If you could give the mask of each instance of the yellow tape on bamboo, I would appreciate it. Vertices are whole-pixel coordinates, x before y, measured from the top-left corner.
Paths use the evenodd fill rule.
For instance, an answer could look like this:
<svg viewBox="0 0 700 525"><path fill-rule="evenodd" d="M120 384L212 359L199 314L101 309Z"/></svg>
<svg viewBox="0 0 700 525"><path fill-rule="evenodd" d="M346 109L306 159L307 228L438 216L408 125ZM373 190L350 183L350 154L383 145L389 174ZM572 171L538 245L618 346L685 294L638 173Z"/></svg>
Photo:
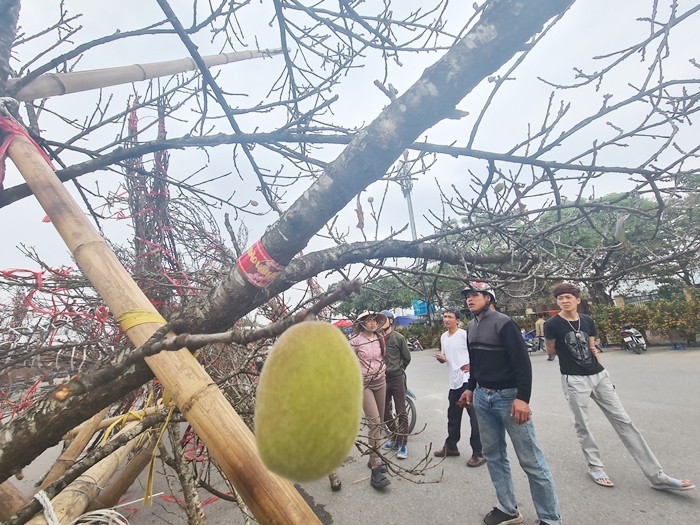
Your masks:
<svg viewBox="0 0 700 525"><path fill-rule="evenodd" d="M151 323L166 324L167 322L159 313L146 309L134 309L123 313L117 317L117 321L125 332L134 327L142 324Z"/></svg>

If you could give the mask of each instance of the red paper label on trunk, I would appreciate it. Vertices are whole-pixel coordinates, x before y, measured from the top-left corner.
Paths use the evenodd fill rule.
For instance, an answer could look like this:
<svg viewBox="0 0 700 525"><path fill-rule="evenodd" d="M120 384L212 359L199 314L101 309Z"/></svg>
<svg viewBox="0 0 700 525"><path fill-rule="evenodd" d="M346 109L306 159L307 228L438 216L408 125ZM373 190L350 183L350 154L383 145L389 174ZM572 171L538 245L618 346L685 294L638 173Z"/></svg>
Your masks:
<svg viewBox="0 0 700 525"><path fill-rule="evenodd" d="M272 259L263 246L260 239L255 244L248 249L244 254L240 256L237 262L239 270L246 280L256 287L261 288L267 287L278 275L284 268L284 267Z"/></svg>

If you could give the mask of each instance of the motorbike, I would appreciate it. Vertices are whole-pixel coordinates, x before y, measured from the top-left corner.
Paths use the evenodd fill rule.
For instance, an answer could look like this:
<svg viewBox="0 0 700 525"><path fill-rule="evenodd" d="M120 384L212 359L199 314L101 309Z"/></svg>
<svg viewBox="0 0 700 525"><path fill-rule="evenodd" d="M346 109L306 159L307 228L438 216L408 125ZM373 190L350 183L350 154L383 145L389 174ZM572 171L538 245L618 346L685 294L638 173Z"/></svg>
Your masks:
<svg viewBox="0 0 700 525"><path fill-rule="evenodd" d="M415 404L416 396L411 389L407 387L405 400L408 425L407 430L409 434L412 433L416 425L417 413ZM390 419L396 418L395 408L393 403L391 403L391 410Z"/></svg>
<svg viewBox="0 0 700 525"><path fill-rule="evenodd" d="M424 349L422 345L417 337L412 337L407 339L407 344L410 352L411 351L420 351Z"/></svg>
<svg viewBox="0 0 700 525"><path fill-rule="evenodd" d="M528 353L537 352L540 348L539 341L535 334L535 329L528 332L521 330L522 336L526 346Z"/></svg>
<svg viewBox="0 0 700 525"><path fill-rule="evenodd" d="M635 328L630 322L622 326L621 337L621 348L626 351L630 351L636 354L641 354L642 352L647 350L647 344L641 332Z"/></svg>
<svg viewBox="0 0 700 525"><path fill-rule="evenodd" d="M412 433L415 428L416 424L417 413L415 403L416 397L414 393L408 388L406 390L406 407L408 423L408 433Z"/></svg>

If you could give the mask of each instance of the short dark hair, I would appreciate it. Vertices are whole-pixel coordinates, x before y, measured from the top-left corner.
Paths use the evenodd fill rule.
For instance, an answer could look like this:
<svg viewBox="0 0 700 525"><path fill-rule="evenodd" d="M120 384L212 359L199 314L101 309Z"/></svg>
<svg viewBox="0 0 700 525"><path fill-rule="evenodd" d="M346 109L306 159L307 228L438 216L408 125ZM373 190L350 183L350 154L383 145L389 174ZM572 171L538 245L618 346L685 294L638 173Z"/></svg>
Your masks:
<svg viewBox="0 0 700 525"><path fill-rule="evenodd" d="M570 294L579 299L581 295L581 291L579 287L571 283L565 282L561 282L554 286L552 293L555 298L563 294Z"/></svg>
<svg viewBox="0 0 700 525"><path fill-rule="evenodd" d="M458 321L461 317L461 312L458 308L454 307L447 307L442 311L443 315L447 313L452 313Z"/></svg>

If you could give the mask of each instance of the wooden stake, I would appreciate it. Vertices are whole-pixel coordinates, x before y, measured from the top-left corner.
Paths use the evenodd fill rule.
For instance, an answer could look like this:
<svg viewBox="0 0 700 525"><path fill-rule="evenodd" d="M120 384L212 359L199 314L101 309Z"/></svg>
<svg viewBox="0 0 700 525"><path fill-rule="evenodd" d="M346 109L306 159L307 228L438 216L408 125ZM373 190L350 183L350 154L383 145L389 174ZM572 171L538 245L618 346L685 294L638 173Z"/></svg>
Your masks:
<svg viewBox="0 0 700 525"><path fill-rule="evenodd" d="M31 500L25 496L8 480L0 484L0 521L4 522L8 519L28 503Z"/></svg>
<svg viewBox="0 0 700 525"><path fill-rule="evenodd" d="M58 458L40 486L39 490L43 490L63 475L67 469L73 465L78 457L92 438L104 416L109 412L109 407L94 415L94 416L80 427L78 434L68 447Z"/></svg>
<svg viewBox="0 0 700 525"><path fill-rule="evenodd" d="M138 450L123 469L115 475L113 479L108 484L91 503L88 510L94 510L115 507L119 502L119 500L123 495L135 481L146 466L148 466L153 456L153 443L147 442L142 448Z"/></svg>
<svg viewBox="0 0 700 525"><path fill-rule="evenodd" d="M259 522L266 524L321 524L291 483L269 472L262 463L257 453L254 436L226 399L215 383L187 349L168 351L146 358L146 362L170 394L182 413L195 430ZM17 135L8 148L9 155L51 220L83 271L105 302L115 318L137 311L149 312L153 315L159 315L154 307L122 266L108 245L91 225L75 202L33 145L24 137ZM133 326L125 332L135 346L141 346L163 323L153 321Z"/></svg>

